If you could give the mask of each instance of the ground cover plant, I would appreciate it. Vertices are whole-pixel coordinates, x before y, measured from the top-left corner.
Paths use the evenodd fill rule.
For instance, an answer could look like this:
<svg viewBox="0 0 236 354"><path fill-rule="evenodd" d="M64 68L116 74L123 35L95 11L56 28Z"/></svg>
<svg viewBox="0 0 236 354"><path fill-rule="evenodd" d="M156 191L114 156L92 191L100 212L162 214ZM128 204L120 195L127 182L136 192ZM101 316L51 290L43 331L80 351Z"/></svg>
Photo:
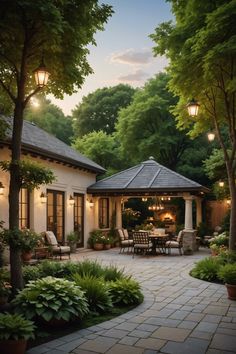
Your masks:
<svg viewBox="0 0 236 354"><path fill-rule="evenodd" d="M190 275L196 278L207 281L218 282L222 282L223 277L222 279L221 273L223 268L226 269L226 274L227 272L227 267L228 265L236 267L236 252L234 251L230 251L227 249L221 248L218 255L213 257L213 256L205 258L196 263L194 267L190 272ZM231 269L230 266L229 269Z"/></svg>
<svg viewBox="0 0 236 354"><path fill-rule="evenodd" d="M11 303L14 307L12 311L23 314L27 319L31 319L37 324L36 339L31 341L30 346L34 346L74 331L83 328L108 320L130 310L143 301L143 296L141 292L139 283L132 279L132 277L125 274L124 269L120 269L114 265L108 266L104 266L96 261L85 260L79 263L51 261L46 260L35 266L24 266L23 272L25 287L15 298ZM50 334L46 325L62 319L67 325L61 329L50 328Z"/></svg>

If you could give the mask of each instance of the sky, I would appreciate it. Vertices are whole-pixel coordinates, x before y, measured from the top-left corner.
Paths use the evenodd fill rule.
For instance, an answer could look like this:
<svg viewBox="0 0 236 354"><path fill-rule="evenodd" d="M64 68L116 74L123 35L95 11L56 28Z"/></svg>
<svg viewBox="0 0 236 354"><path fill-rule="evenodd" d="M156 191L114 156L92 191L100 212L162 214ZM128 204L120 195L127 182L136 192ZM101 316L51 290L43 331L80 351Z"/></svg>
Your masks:
<svg viewBox="0 0 236 354"><path fill-rule="evenodd" d="M155 43L148 37L162 21L170 21L173 17L171 13L170 4L165 2L165 0L103 0L102 2L113 6L114 14L109 19L104 30L96 33L95 38L97 46L89 46L90 53L88 57L88 61L94 73L86 77L84 84L78 92L70 96L65 95L63 100L56 99L52 96L49 97L51 101L63 110L64 114L70 115L72 110L82 101L82 97L85 96L99 88L114 86L120 83L128 84L134 87L142 87L146 81L157 73L164 70L167 65L167 61L165 57L154 57L152 51Z"/></svg>

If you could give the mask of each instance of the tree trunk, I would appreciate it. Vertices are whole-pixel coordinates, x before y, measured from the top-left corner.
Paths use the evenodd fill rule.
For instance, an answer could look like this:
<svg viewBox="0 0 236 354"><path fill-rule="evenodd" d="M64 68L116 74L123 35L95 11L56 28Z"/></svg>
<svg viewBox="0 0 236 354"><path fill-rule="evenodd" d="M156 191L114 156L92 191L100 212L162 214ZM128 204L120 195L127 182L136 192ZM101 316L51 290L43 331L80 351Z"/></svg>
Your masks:
<svg viewBox="0 0 236 354"><path fill-rule="evenodd" d="M231 202L230 221L230 225L229 236L230 234L229 241L229 249L232 250L236 250L236 191L235 180L234 176L230 175L232 176L228 176L229 182L229 186L231 198Z"/></svg>
<svg viewBox="0 0 236 354"><path fill-rule="evenodd" d="M23 104L19 99L16 103L14 114L14 119L12 137L12 142L11 146L12 150L12 156L10 172L9 202L9 229L11 230L19 228L19 194L21 185L20 184L20 170L19 165L21 154L21 140L23 121L23 111L24 109ZM13 289L13 293L16 293L17 289L22 289L23 285L22 269L21 260L20 256L21 254L20 250L15 249L10 246L10 256L11 278L11 282Z"/></svg>

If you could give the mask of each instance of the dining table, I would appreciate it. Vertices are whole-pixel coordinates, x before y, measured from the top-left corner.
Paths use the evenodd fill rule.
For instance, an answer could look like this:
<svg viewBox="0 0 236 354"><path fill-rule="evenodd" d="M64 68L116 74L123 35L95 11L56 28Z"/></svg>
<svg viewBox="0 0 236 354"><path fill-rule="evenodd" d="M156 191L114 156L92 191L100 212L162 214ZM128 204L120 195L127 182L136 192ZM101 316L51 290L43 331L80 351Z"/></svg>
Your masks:
<svg viewBox="0 0 236 354"><path fill-rule="evenodd" d="M166 241L168 241L170 236L168 235L170 234L164 234L150 233L149 236L149 240L152 241L152 254L157 255L157 249L158 249L160 254L166 254Z"/></svg>

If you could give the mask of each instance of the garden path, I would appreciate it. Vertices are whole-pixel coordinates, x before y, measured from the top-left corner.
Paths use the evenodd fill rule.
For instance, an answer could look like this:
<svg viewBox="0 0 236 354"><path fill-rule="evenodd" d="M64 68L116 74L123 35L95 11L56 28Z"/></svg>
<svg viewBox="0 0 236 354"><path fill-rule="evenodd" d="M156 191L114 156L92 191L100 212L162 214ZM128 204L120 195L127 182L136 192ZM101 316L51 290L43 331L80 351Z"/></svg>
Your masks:
<svg viewBox="0 0 236 354"><path fill-rule="evenodd" d="M119 254L119 249L113 249L106 251L100 251L84 250L72 255L72 260L92 259L100 261L104 264L113 264L123 268L141 283L145 299L143 303L131 311L109 321L73 333L31 349L26 354L66 354L70 352L74 354L95 354L99 353L116 354L154 354L158 353L181 354L231 354L236 353L236 302L228 300L224 285L210 283L192 278L188 273L196 261L208 255L209 250L203 249L191 256L180 256L174 253L170 256L142 256L138 255L133 258L130 254L125 253Z"/></svg>

